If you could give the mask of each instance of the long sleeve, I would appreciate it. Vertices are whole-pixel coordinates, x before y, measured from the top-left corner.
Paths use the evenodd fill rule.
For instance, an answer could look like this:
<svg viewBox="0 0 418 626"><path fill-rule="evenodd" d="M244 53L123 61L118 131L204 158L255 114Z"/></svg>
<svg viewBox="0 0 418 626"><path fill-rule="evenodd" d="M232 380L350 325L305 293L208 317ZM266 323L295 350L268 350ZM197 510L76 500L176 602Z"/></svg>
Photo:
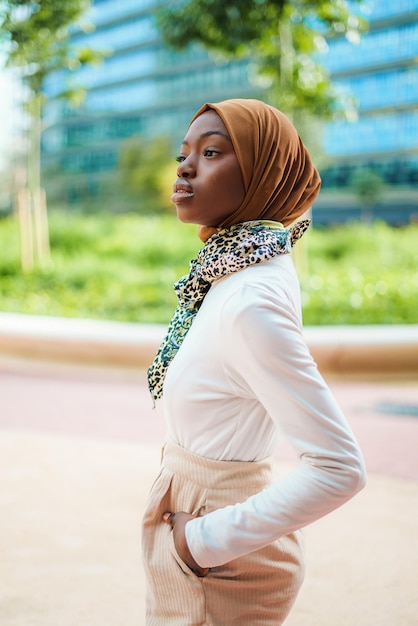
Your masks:
<svg viewBox="0 0 418 626"><path fill-rule="evenodd" d="M330 391L318 371L304 340L298 312L287 292L278 293L258 285L244 284L225 301L221 315L223 367L232 389L238 395L259 400L270 418L295 449L300 461L294 470L268 488L245 501L213 512L189 522L186 527L186 538L193 556L202 567L214 567L262 547L280 537L310 524L343 504L358 492L365 484L365 470L362 456L351 430Z"/></svg>

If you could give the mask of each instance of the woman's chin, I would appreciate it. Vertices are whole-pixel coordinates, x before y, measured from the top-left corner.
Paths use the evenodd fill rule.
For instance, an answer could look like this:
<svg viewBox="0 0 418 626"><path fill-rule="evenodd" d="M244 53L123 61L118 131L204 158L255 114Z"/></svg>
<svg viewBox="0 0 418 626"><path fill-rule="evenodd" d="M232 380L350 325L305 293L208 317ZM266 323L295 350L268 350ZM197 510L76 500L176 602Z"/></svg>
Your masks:
<svg viewBox="0 0 418 626"><path fill-rule="evenodd" d="M184 223L197 224L199 223L199 221L195 219L191 213L183 207L179 205L176 205L176 209L177 217L180 221Z"/></svg>

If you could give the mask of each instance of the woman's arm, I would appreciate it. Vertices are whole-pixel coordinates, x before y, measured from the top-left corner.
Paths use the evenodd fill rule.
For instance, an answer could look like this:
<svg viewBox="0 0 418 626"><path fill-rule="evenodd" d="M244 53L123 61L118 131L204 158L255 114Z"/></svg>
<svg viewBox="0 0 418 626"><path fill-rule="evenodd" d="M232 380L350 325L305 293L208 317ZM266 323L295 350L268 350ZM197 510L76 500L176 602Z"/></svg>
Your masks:
<svg viewBox="0 0 418 626"><path fill-rule="evenodd" d="M256 397L296 451L300 462L294 470L273 485L242 503L226 507L189 521L185 528L187 543L195 561L202 567L217 566L257 549L320 518L343 504L352 497L364 486L366 473L361 452L350 428L329 389L319 373L306 345L297 312L286 294L275 294L267 289L247 285L225 303L222 318L224 369L236 394ZM241 305L237 308L237 296Z"/></svg>

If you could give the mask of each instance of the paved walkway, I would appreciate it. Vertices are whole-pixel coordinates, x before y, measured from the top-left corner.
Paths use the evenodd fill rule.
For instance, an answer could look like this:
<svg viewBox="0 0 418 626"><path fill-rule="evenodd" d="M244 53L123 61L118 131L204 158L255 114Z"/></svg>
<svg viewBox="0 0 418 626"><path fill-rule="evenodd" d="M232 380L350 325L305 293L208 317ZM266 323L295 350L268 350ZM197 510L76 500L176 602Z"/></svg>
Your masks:
<svg viewBox="0 0 418 626"><path fill-rule="evenodd" d="M139 525L147 491L157 471L160 445L164 437L163 406L153 410L142 372L131 369L99 369L53 365L8 359L0 362L0 626L143 626L144 583L139 554ZM418 380L349 382L328 380L363 448L370 477L366 489L344 507L306 529L308 564L306 582L286 626L413 626L417 625L418 509ZM282 473L295 463L290 450L284 445L276 455Z"/></svg>

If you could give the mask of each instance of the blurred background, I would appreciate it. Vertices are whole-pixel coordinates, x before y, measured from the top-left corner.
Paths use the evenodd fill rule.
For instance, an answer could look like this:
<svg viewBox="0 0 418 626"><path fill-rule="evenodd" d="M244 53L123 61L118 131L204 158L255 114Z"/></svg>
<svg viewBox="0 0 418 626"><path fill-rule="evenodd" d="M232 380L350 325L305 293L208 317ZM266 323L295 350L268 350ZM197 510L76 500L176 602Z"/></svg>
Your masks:
<svg viewBox="0 0 418 626"><path fill-rule="evenodd" d="M409 626L417 624L418 602L416 590L418 475L418 0L171 0L0 0L0 626L144 626L144 579L140 556L140 521L150 485L155 478L165 434L162 400L153 410L145 375L177 302L171 284L184 273L201 245L195 226L178 223L170 199L176 154L191 117L204 102L253 96L279 107L292 119L309 148L324 182L311 213L313 224L293 252L301 283L306 342L358 439L369 473L368 487L346 506L307 528L307 578L287 624L294 626ZM295 457L284 441L275 456L280 473L292 468Z"/></svg>
<svg viewBox="0 0 418 626"><path fill-rule="evenodd" d="M175 169L173 160L190 118L203 102L238 97L257 97L279 107L291 117L313 155L323 180L321 194L312 209L313 227L297 260L303 288L305 324L416 323L418 186L418 0L343 2L302 2L246 0L226 3L207 0L176 2L99 0L62 2L1 1L1 106L2 120L0 174L0 311L166 323L176 302L168 286L184 271L199 245L193 228L177 224L169 197Z"/></svg>

